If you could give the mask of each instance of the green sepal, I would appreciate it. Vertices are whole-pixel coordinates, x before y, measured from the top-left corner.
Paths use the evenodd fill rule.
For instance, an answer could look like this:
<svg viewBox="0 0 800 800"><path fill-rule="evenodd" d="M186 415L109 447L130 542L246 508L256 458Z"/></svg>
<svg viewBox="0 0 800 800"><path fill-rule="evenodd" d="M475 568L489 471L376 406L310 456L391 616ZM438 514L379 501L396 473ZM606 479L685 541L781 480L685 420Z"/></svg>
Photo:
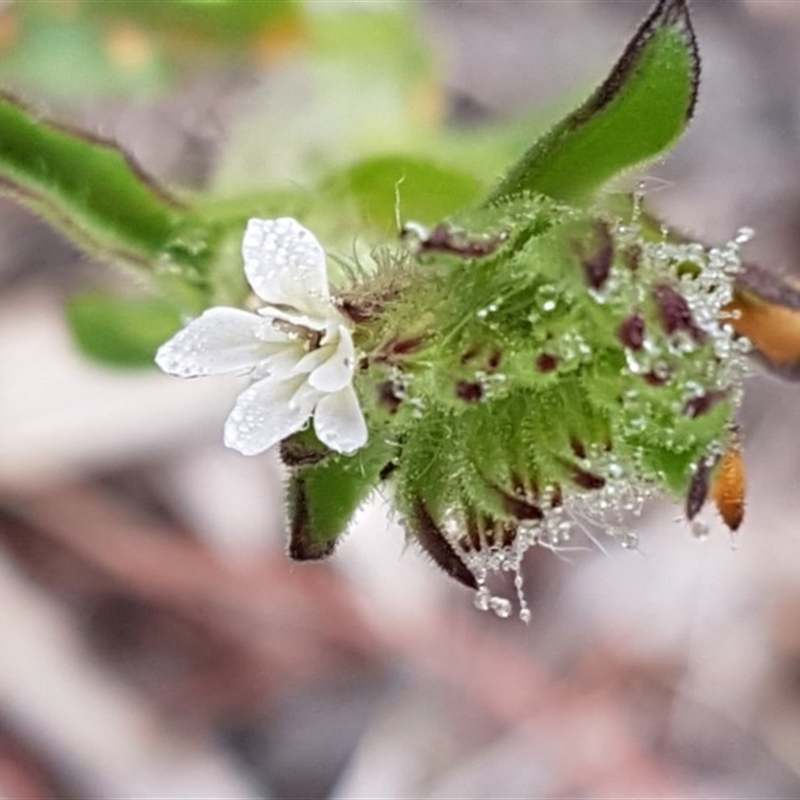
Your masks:
<svg viewBox="0 0 800 800"><path fill-rule="evenodd" d="M66 308L66 319L75 341L84 354L109 366L129 368L134 367L152 367L157 348L173 335L181 327L181 317L174 305L158 298L120 298L96 292L79 294L70 300Z"/></svg>
<svg viewBox="0 0 800 800"><path fill-rule="evenodd" d="M82 247L97 255L148 268L161 260L197 268L206 262L209 233L192 212L146 176L134 162L111 142L40 120L34 112L10 96L0 93L0 189L45 219Z"/></svg>
<svg viewBox="0 0 800 800"><path fill-rule="evenodd" d="M538 141L511 170L491 195L488 202L497 203L526 192L539 193L573 203L585 202L605 183L626 169L658 156L680 135L691 118L697 94L700 64L696 42L685 0L660 0L628 45L607 79L584 104Z"/></svg>
<svg viewBox="0 0 800 800"><path fill-rule="evenodd" d="M380 437L374 436L367 445L352 455L330 454L317 464L297 467L292 470L287 493L289 524L289 555L296 560L317 560L329 556L358 508L381 479L382 472L392 460L393 447Z"/></svg>

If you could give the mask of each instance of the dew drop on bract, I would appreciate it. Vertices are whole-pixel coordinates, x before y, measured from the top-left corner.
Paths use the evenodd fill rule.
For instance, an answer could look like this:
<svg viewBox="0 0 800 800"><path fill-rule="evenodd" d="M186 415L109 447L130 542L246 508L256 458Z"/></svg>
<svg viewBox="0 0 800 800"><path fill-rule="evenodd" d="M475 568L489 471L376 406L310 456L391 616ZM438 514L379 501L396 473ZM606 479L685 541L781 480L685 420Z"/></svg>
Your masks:
<svg viewBox="0 0 800 800"><path fill-rule="evenodd" d="M693 537L699 541L703 541L709 538L709 527L707 523L699 520L693 520L691 524L691 533Z"/></svg>
<svg viewBox="0 0 800 800"><path fill-rule="evenodd" d="M474 605L478 610L485 611L489 611L491 596L487 586L481 586L476 592L473 601Z"/></svg>
<svg viewBox="0 0 800 800"><path fill-rule="evenodd" d="M508 599L494 596L496 597L490 597L489 604L490 609L500 618L507 618L511 615L512 605Z"/></svg>

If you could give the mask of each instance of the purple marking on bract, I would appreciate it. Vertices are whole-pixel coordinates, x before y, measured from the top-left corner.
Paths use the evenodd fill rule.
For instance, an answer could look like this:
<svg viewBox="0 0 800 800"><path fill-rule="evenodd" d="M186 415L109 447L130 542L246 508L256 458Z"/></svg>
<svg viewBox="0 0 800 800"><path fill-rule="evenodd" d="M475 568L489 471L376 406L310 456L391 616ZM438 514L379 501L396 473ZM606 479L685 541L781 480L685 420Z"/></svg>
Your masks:
<svg viewBox="0 0 800 800"><path fill-rule="evenodd" d="M581 261L585 279L590 288L598 290L604 286L609 277L613 261L614 252L613 241L609 227L605 222L599 221L594 225L599 241L599 246L591 256L582 256Z"/></svg>
<svg viewBox="0 0 800 800"><path fill-rule="evenodd" d="M682 330L687 332L698 343L705 339L705 332L700 329L693 320L689 306L685 298L672 287L666 284L659 284L653 290L653 298L659 310L660 319L665 332L669 335Z"/></svg>
<svg viewBox="0 0 800 800"><path fill-rule="evenodd" d="M624 346L632 350L640 350L643 346L645 338L645 323L643 317L638 313L634 313L623 321L618 327L616 333L619 340Z"/></svg>
<svg viewBox="0 0 800 800"><path fill-rule="evenodd" d="M541 372L546 373L551 372L557 368L560 359L556 356L548 353L541 353L536 359L536 368Z"/></svg>
<svg viewBox="0 0 800 800"><path fill-rule="evenodd" d="M701 459L696 466L687 491L685 508L687 517L690 521L697 515L704 505L708 495L709 487L708 476L709 478L709 468L706 459Z"/></svg>
<svg viewBox="0 0 800 800"><path fill-rule="evenodd" d="M720 390L711 390L689 399L685 403L683 407L683 415L693 418L704 415L716 404L726 398L727 392Z"/></svg>
<svg viewBox="0 0 800 800"><path fill-rule="evenodd" d="M477 402L483 397L484 391L483 386L477 382L459 381L456 385L456 396L467 402Z"/></svg>

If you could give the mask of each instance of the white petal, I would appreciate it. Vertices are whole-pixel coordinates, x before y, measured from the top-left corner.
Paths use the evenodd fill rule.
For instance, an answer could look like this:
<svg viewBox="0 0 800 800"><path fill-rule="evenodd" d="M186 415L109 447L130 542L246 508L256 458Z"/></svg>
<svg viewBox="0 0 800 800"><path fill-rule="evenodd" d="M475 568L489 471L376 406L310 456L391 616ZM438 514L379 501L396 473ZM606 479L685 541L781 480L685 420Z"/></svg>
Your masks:
<svg viewBox="0 0 800 800"><path fill-rule="evenodd" d="M311 415L319 394L311 389L302 377L293 377L285 380L264 379L253 384L238 397L236 405L226 421L224 435L225 445L245 455L255 455L268 449L283 439L302 428Z"/></svg>
<svg viewBox="0 0 800 800"><path fill-rule="evenodd" d="M275 343L286 341L286 336L272 327L268 321L255 314L233 308L215 307L208 310L195 319L159 348L155 361L164 372L181 377L189 377L247 371L269 354Z"/></svg>
<svg viewBox="0 0 800 800"><path fill-rule="evenodd" d="M356 396L352 386L347 386L337 392L323 396L318 402L314 414L314 429L320 441L333 450L342 453L351 453L360 448L366 443L368 434L367 427Z"/></svg>
<svg viewBox="0 0 800 800"><path fill-rule="evenodd" d="M339 338L334 351L331 346L319 349L332 351L327 359L309 375L309 384L314 388L326 393L335 392L343 388L349 384L352 378L355 355L355 350L350 332L343 326L339 326Z"/></svg>
<svg viewBox="0 0 800 800"><path fill-rule="evenodd" d="M271 220L250 219L243 238L242 249L246 277L257 295L268 302L279 305L288 305L300 311L315 314L330 303L324 251L314 235L292 218L280 218Z"/></svg>
<svg viewBox="0 0 800 800"><path fill-rule="evenodd" d="M298 365L304 358L306 354L305 343L291 338L280 345L271 345L270 353L264 357L253 371L252 376L254 381L270 376L275 380L282 380L290 377L299 374Z"/></svg>
<svg viewBox="0 0 800 800"><path fill-rule="evenodd" d="M332 348L317 348L306 353L300 360L296 362L294 369L294 374L304 374L307 376L322 365L330 357L333 350Z"/></svg>

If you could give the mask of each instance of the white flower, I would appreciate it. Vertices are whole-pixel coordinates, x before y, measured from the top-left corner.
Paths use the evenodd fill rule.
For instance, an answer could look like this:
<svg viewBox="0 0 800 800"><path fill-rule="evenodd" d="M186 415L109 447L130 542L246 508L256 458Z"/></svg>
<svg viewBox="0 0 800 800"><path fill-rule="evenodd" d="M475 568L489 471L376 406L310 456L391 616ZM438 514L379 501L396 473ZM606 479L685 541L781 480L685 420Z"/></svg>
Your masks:
<svg viewBox="0 0 800 800"><path fill-rule="evenodd" d="M225 425L225 444L248 456L260 453L304 427L311 416L317 436L326 446L341 453L351 453L366 444L367 429L352 383L356 355L348 324L330 299L324 251L314 235L291 217L272 220L250 219L242 243L245 274L254 292L267 303L255 314L237 308L213 307L195 319L159 349L155 362L164 371L182 378L229 373L249 373L253 382L239 397Z"/></svg>

